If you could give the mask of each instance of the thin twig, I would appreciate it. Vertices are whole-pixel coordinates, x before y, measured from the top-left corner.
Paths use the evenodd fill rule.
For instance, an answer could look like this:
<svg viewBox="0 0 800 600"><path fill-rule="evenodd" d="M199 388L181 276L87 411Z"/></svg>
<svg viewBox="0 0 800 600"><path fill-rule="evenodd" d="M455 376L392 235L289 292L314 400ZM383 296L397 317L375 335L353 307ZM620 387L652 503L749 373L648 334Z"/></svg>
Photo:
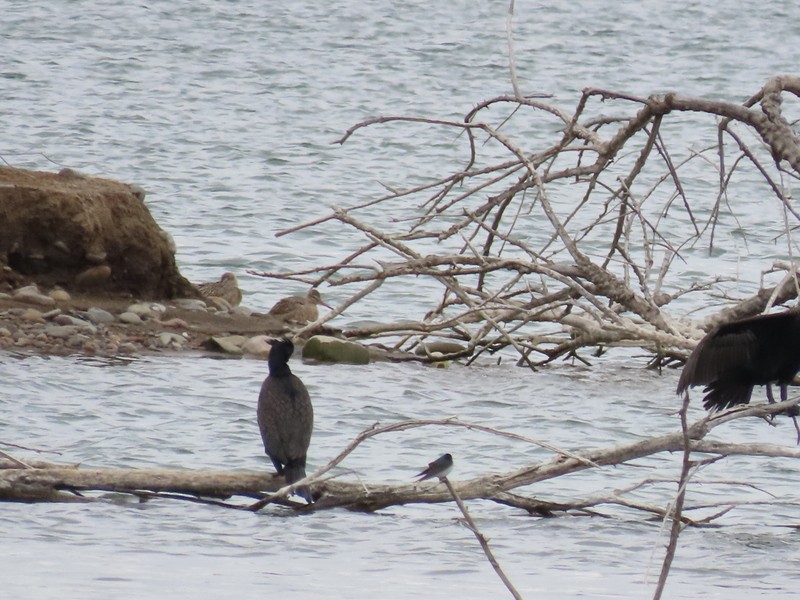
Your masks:
<svg viewBox="0 0 800 600"><path fill-rule="evenodd" d="M467 526L472 532L480 543L481 547L489 562L503 583L515 599L521 600L522 597L505 574L499 563L496 559L489 546L488 541L485 536L481 533L477 525L471 517L466 506L446 476L439 479L445 484L465 519Z"/></svg>

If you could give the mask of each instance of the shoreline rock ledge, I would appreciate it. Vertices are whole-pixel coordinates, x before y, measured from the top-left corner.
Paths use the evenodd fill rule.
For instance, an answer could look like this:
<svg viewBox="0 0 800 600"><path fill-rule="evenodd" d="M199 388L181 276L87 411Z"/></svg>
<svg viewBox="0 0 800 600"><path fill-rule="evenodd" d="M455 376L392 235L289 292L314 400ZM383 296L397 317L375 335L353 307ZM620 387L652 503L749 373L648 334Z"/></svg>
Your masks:
<svg viewBox="0 0 800 600"><path fill-rule="evenodd" d="M175 248L170 236L156 223L144 202L145 192L137 186L81 174L65 168L58 173L25 170L11 167L0 167L0 287L13 288L32 282L48 287L57 286L76 292L98 291L104 293L127 294L146 299L168 299L180 297L198 297L197 289L179 273L175 258Z"/></svg>

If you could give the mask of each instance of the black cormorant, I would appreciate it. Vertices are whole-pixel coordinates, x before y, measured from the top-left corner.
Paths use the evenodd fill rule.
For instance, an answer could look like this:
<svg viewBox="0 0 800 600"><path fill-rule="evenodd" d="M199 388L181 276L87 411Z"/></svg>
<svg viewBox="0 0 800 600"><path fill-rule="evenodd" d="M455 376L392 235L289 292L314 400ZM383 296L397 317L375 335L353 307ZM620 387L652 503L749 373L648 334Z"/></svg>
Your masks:
<svg viewBox="0 0 800 600"><path fill-rule="evenodd" d="M761 315L724 324L710 331L698 344L686 362L678 382L677 393L681 394L690 386L705 385L703 403L706 410L720 410L749 402L755 385L766 385L768 401L775 402L770 385L774 383L779 384L781 401L787 400L788 386L800 369L800 312L791 311ZM794 416L798 411L790 409L787 413Z"/></svg>
<svg viewBox="0 0 800 600"><path fill-rule="evenodd" d="M257 418L266 454L269 456L279 475L283 474L287 484L292 484L306 476L305 469L307 453L313 428L313 409L307 389L300 379L292 373L288 365L288 361L294 350L294 345L289 339L284 338L273 341L268 359L269 374L262 384L257 409ZM310 503L312 499L310 491L307 487L302 486L296 491Z"/></svg>

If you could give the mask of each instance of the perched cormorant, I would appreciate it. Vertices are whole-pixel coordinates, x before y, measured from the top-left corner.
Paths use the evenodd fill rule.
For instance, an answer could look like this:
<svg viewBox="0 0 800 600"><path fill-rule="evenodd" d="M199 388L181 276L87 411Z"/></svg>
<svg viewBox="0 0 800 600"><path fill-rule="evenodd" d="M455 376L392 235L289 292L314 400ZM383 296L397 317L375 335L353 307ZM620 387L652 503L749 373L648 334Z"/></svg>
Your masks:
<svg viewBox="0 0 800 600"><path fill-rule="evenodd" d="M447 453L428 464L427 468L416 475L417 481L421 481L435 477L439 478L440 481L448 475L453 466L453 459L451 453Z"/></svg>
<svg viewBox="0 0 800 600"><path fill-rule="evenodd" d="M273 341L268 359L269 374L262 384L257 409L257 418L265 450L279 475L283 474L287 484L291 484L305 477L306 458L313 427L313 409L307 389L300 379L292 373L288 365L288 361L294 350L294 345L288 338ZM310 490L303 485L296 491L311 504L312 500Z"/></svg>
<svg viewBox="0 0 800 600"><path fill-rule="evenodd" d="M788 386L800 369L800 312L791 311L761 315L724 324L710 331L699 343L685 364L677 386L677 393L681 394L690 386L705 385L703 403L706 410L720 410L749 402L755 385L766 385L768 401L775 402L770 384L779 384L781 401L787 400ZM787 413L793 416L799 413L791 408Z"/></svg>
<svg viewBox="0 0 800 600"><path fill-rule="evenodd" d="M227 272L222 275L220 281L200 284L197 286L204 297L218 297L223 299L228 302L231 306L238 306L242 299L242 295L235 273Z"/></svg>
<svg viewBox="0 0 800 600"><path fill-rule="evenodd" d="M315 288L311 288L306 296L293 296L281 299L269 311L269 315L280 319L286 322L293 322L303 324L316 321L318 317L318 312L317 305L321 305L331 308L333 308L322 300L319 290Z"/></svg>

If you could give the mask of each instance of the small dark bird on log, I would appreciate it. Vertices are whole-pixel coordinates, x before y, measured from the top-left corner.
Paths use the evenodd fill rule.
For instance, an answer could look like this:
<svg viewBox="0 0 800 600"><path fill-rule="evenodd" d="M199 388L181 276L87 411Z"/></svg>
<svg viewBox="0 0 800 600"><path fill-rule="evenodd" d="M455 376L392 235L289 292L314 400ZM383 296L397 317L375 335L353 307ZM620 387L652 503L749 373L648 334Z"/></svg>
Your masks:
<svg viewBox="0 0 800 600"><path fill-rule="evenodd" d="M262 384L257 409L257 418L265 450L279 475L284 475L287 484L295 483L306 476L305 470L307 453L313 428L313 409L307 389L301 380L290 371L288 361L294 350L294 345L288 338L273 341L268 359L269 374ZM295 491L310 503L314 501L307 486L301 486Z"/></svg>
<svg viewBox="0 0 800 600"><path fill-rule="evenodd" d="M316 321L318 317L318 312L317 305L322 305L332 309L332 307L323 301L318 289L313 288L304 296L293 296L281 299L269 310L269 315L280 319L286 322L292 322L303 324Z"/></svg>
<svg viewBox="0 0 800 600"><path fill-rule="evenodd" d="M766 394L770 403L775 403L770 384L779 384L781 401L787 400L788 386L800 369L800 312L791 310L786 312L767 314L723 324L709 332L699 343L685 364L677 386L677 393L681 394L689 387L705 385L703 405L707 410L720 410L749 402L755 385L766 385ZM790 416L800 414L796 409L787 411Z"/></svg>
<svg viewBox="0 0 800 600"><path fill-rule="evenodd" d="M446 453L429 464L427 468L416 475L417 481L421 481L435 477L437 477L440 481L446 477L452 469L453 465L453 458L450 453Z"/></svg>

